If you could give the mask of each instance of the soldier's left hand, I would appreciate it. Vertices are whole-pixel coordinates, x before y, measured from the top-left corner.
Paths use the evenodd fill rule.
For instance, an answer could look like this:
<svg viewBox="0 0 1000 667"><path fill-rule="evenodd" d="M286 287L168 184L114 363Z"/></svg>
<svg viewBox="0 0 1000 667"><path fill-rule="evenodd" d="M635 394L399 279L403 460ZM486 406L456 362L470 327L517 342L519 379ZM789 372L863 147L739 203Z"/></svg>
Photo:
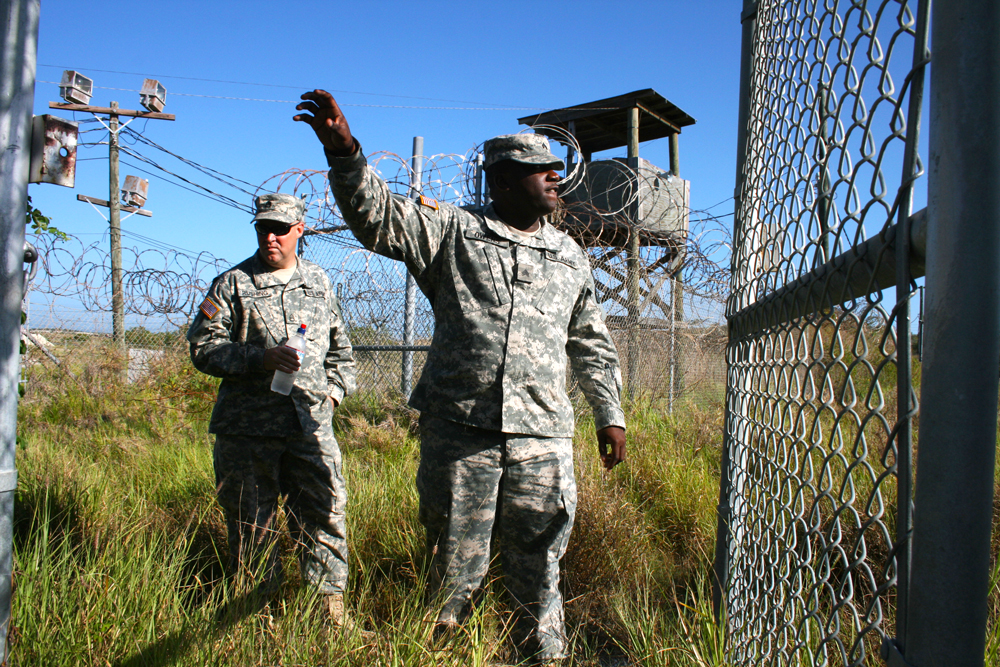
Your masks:
<svg viewBox="0 0 1000 667"><path fill-rule="evenodd" d="M620 427L614 426L609 426L597 431L598 445L601 459L605 469L610 470L620 463L624 461L626 456L626 443L625 430Z"/></svg>
<svg viewBox="0 0 1000 667"><path fill-rule="evenodd" d="M300 364L298 355L294 349L286 346L279 346L266 349L264 353L263 366L266 371L279 370L288 373L292 373L297 372L300 368Z"/></svg>

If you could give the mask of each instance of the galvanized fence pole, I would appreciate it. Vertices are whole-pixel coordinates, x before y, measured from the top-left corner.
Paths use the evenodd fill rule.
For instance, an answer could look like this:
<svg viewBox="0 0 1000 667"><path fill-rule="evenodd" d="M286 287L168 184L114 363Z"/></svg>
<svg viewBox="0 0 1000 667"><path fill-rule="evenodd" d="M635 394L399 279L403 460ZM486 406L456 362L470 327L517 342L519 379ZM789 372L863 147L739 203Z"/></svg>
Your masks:
<svg viewBox="0 0 1000 667"><path fill-rule="evenodd" d="M25 218L38 33L39 0L13 0L3 3L0 15L3 42L0 63L0 195L0 246L3 250L0 271L0 644L4 647L3 664L7 664L6 649L11 612L12 572L12 526L17 473L15 461L19 368L20 319L23 294L23 266L25 254Z"/></svg>
<svg viewBox="0 0 1000 667"><path fill-rule="evenodd" d="M912 278L909 259L914 255L911 246L911 219L913 204L913 185L921 170L917 158L924 96L925 68L928 58L929 9L928 2L919 2L915 31L906 128L907 136L904 152L900 191L898 196L896 250L896 304L894 312L896 335L896 355L897 421L895 429L895 459L897 484L896 531L896 637L904 637L908 621L910 562L910 539L912 527L912 507L910 502L912 485L913 456L912 447L913 423L917 410L912 373L911 316Z"/></svg>
<svg viewBox="0 0 1000 667"><path fill-rule="evenodd" d="M415 281L411 273L407 270L405 291L404 328L404 347L408 348L414 345L415 339L416 299L416 286ZM411 176L410 191L411 197L419 196L421 189L423 154L423 137L413 137L413 146L411 162ZM413 365L413 350L406 349L402 352L401 391L405 397L409 397L412 389Z"/></svg>
<svg viewBox="0 0 1000 667"><path fill-rule="evenodd" d="M733 439L730 431L734 427L733 412L736 407L733 367L734 360L727 357L727 383L719 497L713 585L713 608L717 621L724 622L726 607L726 596L729 585L730 551L733 536L732 525L734 513L732 503L733 490L732 467L732 453ZM741 216L741 205L747 173L746 168L748 149L752 74L753 70L753 41L756 28L757 0L744 0L741 14L742 34L741 66L738 115L737 171L734 198L734 242L732 276L736 276L737 248L744 242L746 223Z"/></svg>
<svg viewBox="0 0 1000 667"><path fill-rule="evenodd" d="M639 331L641 314L640 303L640 288L641 244L639 234L638 206L635 206L635 215L631 221L631 228L628 240L627 261L627 325L626 368L626 395L631 398L636 396L639 382ZM628 165L638 173L639 133L639 107L634 107L629 111L628 122L628 137L627 149Z"/></svg>
<svg viewBox="0 0 1000 667"><path fill-rule="evenodd" d="M685 320L684 310L684 285L682 272L679 267L671 280L671 304L670 333L671 343L669 404L669 413L673 414L674 400L684 394L683 375L683 346L678 343L677 338L678 322L682 327ZM679 133L669 135L669 149L670 175L680 179L679 164ZM683 267L683 261L678 265ZM683 252L683 249L677 251Z"/></svg>
<svg viewBox="0 0 1000 667"><path fill-rule="evenodd" d="M1000 122L1000 3L976 0L933 3L930 120L926 316L920 422L907 629L902 648L905 663L917 667L983 665L988 606L990 546L1000 364Z"/></svg>

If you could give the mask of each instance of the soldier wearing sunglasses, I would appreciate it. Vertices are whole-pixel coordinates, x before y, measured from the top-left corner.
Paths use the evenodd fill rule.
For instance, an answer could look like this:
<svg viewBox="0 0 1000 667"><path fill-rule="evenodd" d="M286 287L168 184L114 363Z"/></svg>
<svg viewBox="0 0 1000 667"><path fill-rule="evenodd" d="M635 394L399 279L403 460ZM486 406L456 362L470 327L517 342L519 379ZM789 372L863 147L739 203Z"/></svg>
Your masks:
<svg viewBox="0 0 1000 667"><path fill-rule="evenodd" d="M216 435L214 461L219 501L226 515L231 568L266 595L274 593L283 579L274 524L279 497L286 497L285 507L303 578L325 594L334 625L344 623L344 591L348 580L345 514L346 496L341 454L332 430L333 409L355 388L355 367L345 325L330 280L322 268L296 255L296 246L304 231L305 202L289 194L267 194L256 197L254 223L258 246L255 254L216 278L200 306L188 333L192 362L201 371L222 379L208 430ZM294 386L289 397L270 391L274 371L296 372ZM284 345L302 323L306 325L307 348L301 361L295 351Z"/></svg>

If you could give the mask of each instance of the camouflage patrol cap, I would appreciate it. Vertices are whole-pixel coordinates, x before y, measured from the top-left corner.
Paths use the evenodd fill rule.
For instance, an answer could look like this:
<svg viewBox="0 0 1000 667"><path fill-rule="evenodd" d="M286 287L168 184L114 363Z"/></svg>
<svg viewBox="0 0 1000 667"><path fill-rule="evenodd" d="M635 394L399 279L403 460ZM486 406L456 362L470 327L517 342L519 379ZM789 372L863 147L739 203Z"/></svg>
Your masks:
<svg viewBox="0 0 1000 667"><path fill-rule="evenodd" d="M484 169L504 160L511 160L520 163L538 165L551 165L555 168L561 169L565 168L563 160L551 153L549 142L547 138L539 134L526 134L501 135L488 140L484 143Z"/></svg>
<svg viewBox="0 0 1000 667"><path fill-rule="evenodd" d="M261 195L255 198L254 206L255 214L252 221L266 220L284 223L292 225L304 220L305 206L305 201L291 194L276 193Z"/></svg>

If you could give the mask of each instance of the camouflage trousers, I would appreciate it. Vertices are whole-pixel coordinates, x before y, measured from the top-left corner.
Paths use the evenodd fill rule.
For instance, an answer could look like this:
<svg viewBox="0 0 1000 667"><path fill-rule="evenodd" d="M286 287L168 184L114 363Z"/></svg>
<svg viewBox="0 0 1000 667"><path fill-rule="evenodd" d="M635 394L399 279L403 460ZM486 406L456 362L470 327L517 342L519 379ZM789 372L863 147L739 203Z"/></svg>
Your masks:
<svg viewBox="0 0 1000 667"><path fill-rule="evenodd" d="M279 497L284 496L287 519L303 578L324 593L342 592L346 588L348 576L345 512L347 499L340 450L331 430L287 438L275 438L217 434L214 455L218 500L226 515L231 571L250 575L252 580L263 579L264 585L277 585L282 578L275 526Z"/></svg>
<svg viewBox="0 0 1000 667"><path fill-rule="evenodd" d="M566 658L566 640L559 563L565 552L574 519L577 499L571 439L516 435L480 429L425 415L420 416L421 460L417 475L421 522L426 530L432 585L445 602L437 620L441 624L462 623L472 610L473 597L488 572L492 539L496 540L506 588L514 608L513 638L523 653L545 659Z"/></svg>

